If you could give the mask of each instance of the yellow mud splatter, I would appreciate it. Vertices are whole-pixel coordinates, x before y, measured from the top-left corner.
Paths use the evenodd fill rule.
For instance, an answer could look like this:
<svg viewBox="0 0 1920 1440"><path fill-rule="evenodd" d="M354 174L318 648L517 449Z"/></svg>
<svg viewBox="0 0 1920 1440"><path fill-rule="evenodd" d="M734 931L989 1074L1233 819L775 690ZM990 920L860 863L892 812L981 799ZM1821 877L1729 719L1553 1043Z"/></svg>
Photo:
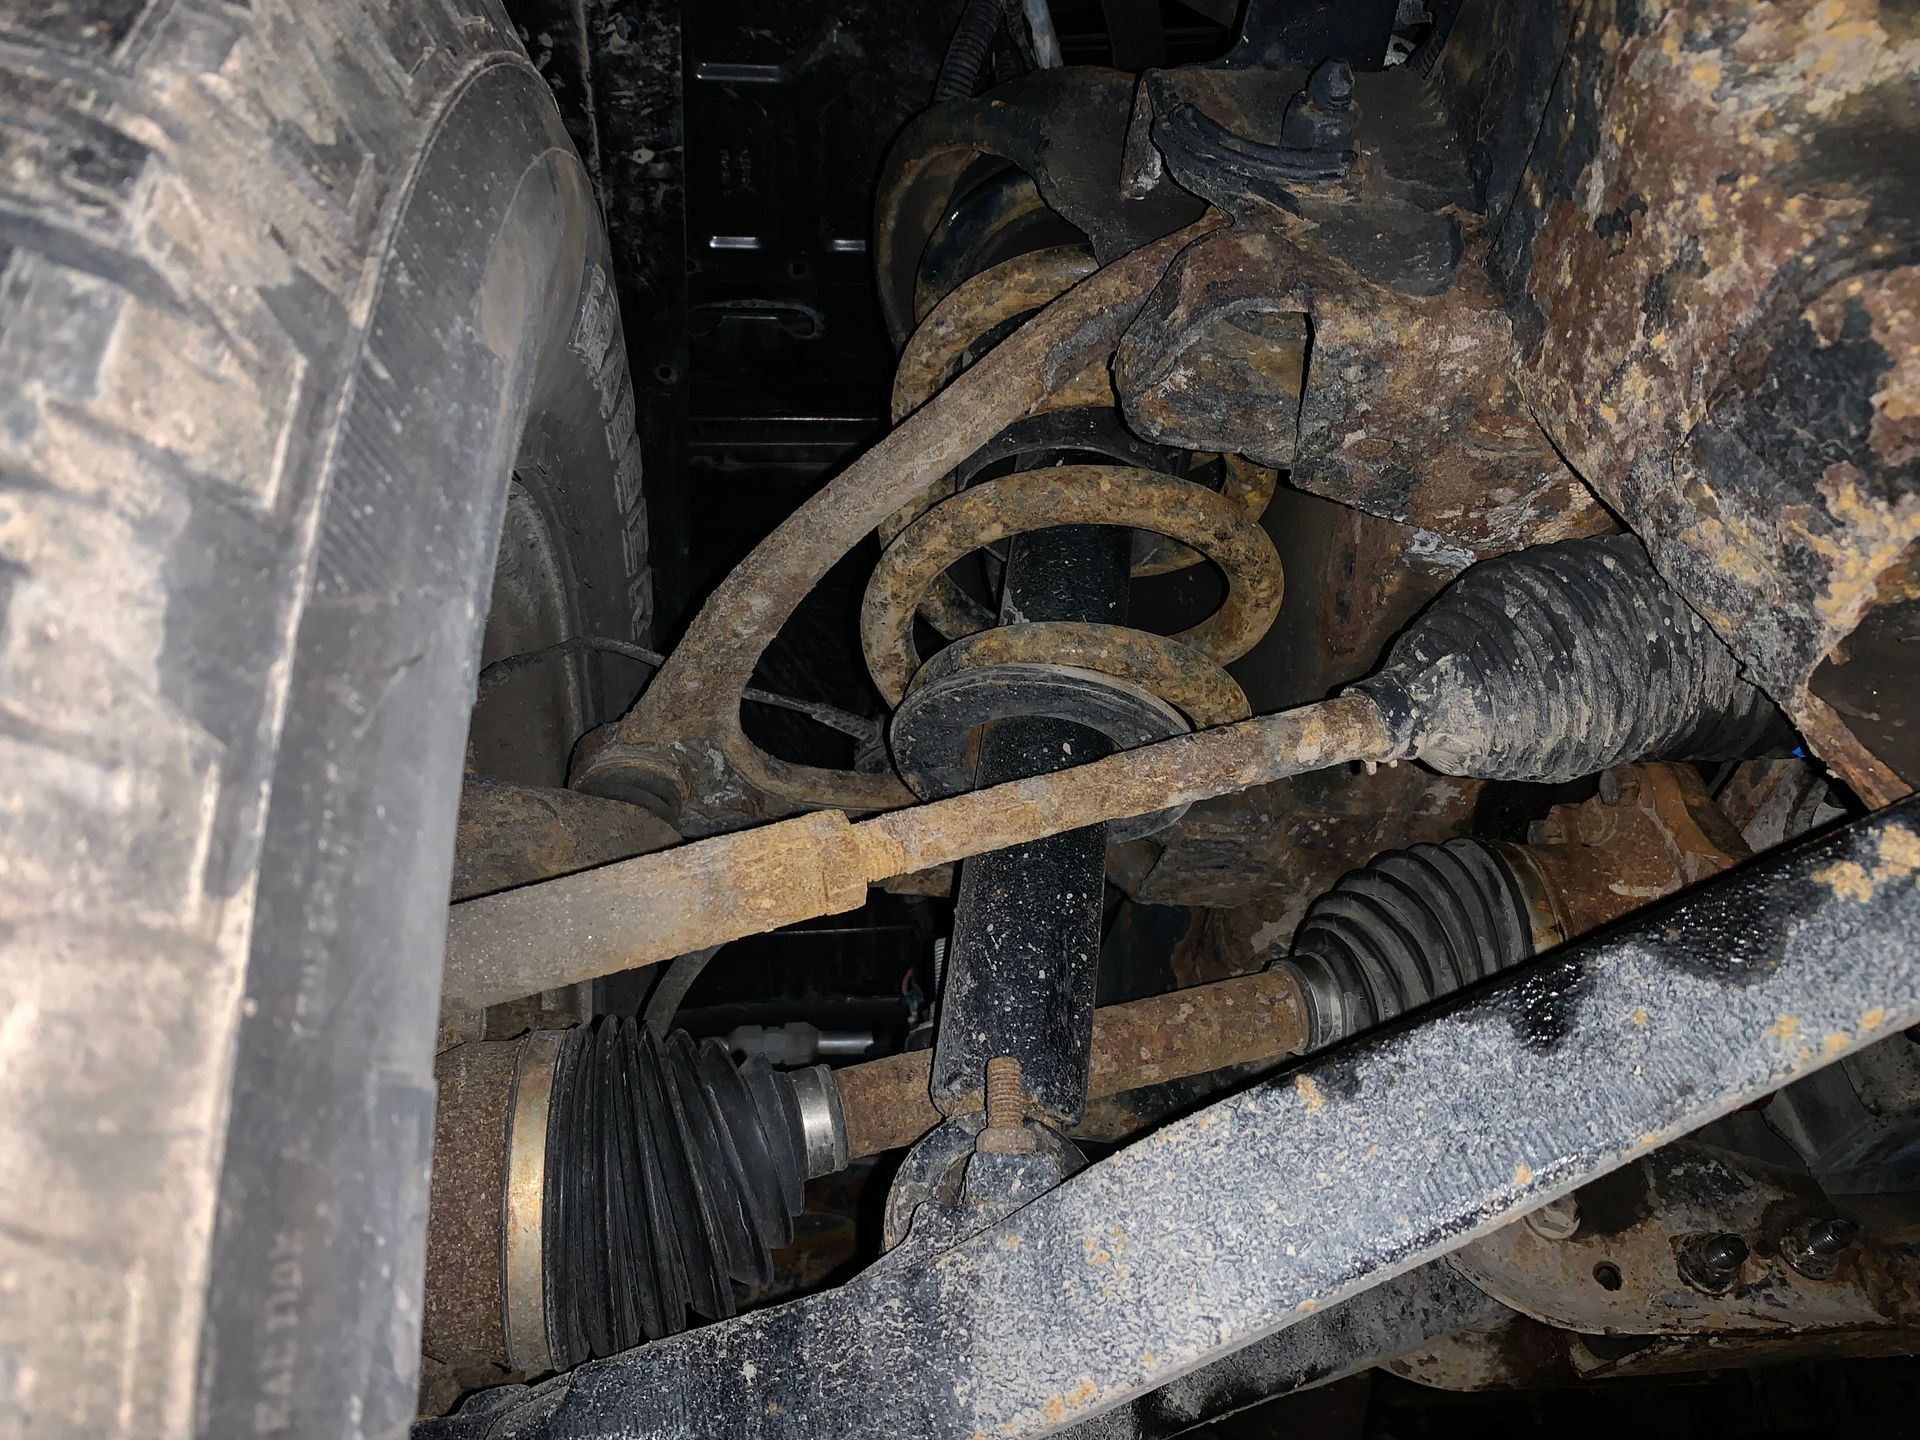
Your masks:
<svg viewBox="0 0 1920 1440"><path fill-rule="evenodd" d="M1325 1097L1311 1078L1305 1075L1298 1075L1295 1080L1295 1089L1302 1099L1309 1113L1315 1113L1325 1105Z"/></svg>
<svg viewBox="0 0 1920 1440"><path fill-rule="evenodd" d="M1889 827L1880 834L1878 842L1879 862L1873 876L1882 883L1910 877L1920 870L1920 836L1901 827Z"/></svg>
<svg viewBox="0 0 1920 1440"><path fill-rule="evenodd" d="M1837 898L1862 903L1869 901L1874 893L1874 882L1863 866L1852 860L1837 861L1811 873L1810 879L1827 886Z"/></svg>

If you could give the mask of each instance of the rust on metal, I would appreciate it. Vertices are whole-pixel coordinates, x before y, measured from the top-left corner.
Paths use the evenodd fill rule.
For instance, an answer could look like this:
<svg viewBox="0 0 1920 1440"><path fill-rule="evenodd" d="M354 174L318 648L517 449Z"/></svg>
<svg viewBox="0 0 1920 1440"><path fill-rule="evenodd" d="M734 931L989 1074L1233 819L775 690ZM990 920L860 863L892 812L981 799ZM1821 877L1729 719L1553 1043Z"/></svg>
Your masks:
<svg viewBox="0 0 1920 1440"><path fill-rule="evenodd" d="M1649 7L1619 2L1581 6L1503 245L1507 287L1522 317L1521 386L1557 444L1609 505L1646 539L1658 569L1712 625L1818 750L1870 804L1886 804L1909 787L1844 714L1808 689L1814 672L1869 613L1883 575L1920 536L1920 271L1911 262L1912 93L1920 65L1907 16L1874 0L1797 0L1758 8L1733 0Z"/></svg>
<svg viewBox="0 0 1920 1440"><path fill-rule="evenodd" d="M984 1154L1032 1154L1036 1147L1036 1137L1024 1125L1030 1102L1022 1081L1022 1068L1018 1059L1009 1055L995 1055L987 1061L984 1083L985 1126L975 1138L976 1148Z"/></svg>
<svg viewBox="0 0 1920 1440"><path fill-rule="evenodd" d="M876 867L889 874L907 872L1107 821L1143 815L1285 776L1388 755L1391 743L1377 709L1362 696L1344 696L1289 711L1173 738L1053 774L1008 783L873 818L857 827Z"/></svg>
<svg viewBox="0 0 1920 1440"><path fill-rule="evenodd" d="M1238 508L1250 524L1257 524L1266 514L1278 490L1278 472L1237 454L1214 455L1207 452L1192 452L1188 458L1190 470L1199 470L1218 461L1221 470L1218 493ZM1136 534L1136 555L1131 572L1135 578L1173 573L1200 563L1203 558L1192 549L1166 537Z"/></svg>
<svg viewBox="0 0 1920 1440"><path fill-rule="evenodd" d="M1646 1337L1587 1336L1542 1325L1518 1314L1492 1330L1461 1330L1387 1363L1385 1368L1403 1379L1442 1390L1465 1391L1555 1389L1588 1381L1734 1370L1828 1359L1910 1356L1920 1347L1920 1329L1884 1327L1757 1333L1670 1334Z"/></svg>
<svg viewBox="0 0 1920 1440"><path fill-rule="evenodd" d="M1081 246L1061 246L1023 254L980 271L926 312L902 351L891 393L892 418L897 425L932 398L980 356L976 349L1004 324L1037 311L1098 270L1094 257ZM1109 406L1115 403L1104 360L1096 359L1036 404L1049 409L1082 404Z"/></svg>
<svg viewBox="0 0 1920 1440"><path fill-rule="evenodd" d="M468 1042L444 1053L435 1060L435 1080L438 1088L429 1210L422 1343L425 1353L455 1369L476 1364L508 1368L508 1352L502 1322L501 1222L509 1111L521 1042Z"/></svg>
<svg viewBox="0 0 1920 1440"><path fill-rule="evenodd" d="M1172 639L1222 664L1244 655L1273 622L1284 589L1280 565L1272 543L1231 500L1201 485L1124 466L1072 465L1018 473L978 484L936 505L887 548L869 583L862 606L861 629L867 664L885 700L897 705L921 663L912 639L912 622L921 598L948 567L972 550L1028 530L1066 524L1125 525L1175 537L1213 560L1227 578L1228 595L1216 613Z"/></svg>
<svg viewBox="0 0 1920 1440"><path fill-rule="evenodd" d="M1116 356L1116 381L1128 419L1153 438L1198 449L1230 444L1260 463L1289 467L1291 484L1486 554L1604 531L1611 522L1530 416L1513 376L1513 323L1471 265L1439 296L1413 296L1367 279L1348 264L1278 223L1241 225L1206 238L1178 258L1121 343ZM1250 316L1269 328L1264 367L1244 360L1223 378L1216 343L1222 322L1242 325L1241 350L1251 344ZM1305 316L1312 333L1312 360L1301 379L1296 338L1278 320Z"/></svg>
<svg viewBox="0 0 1920 1440"><path fill-rule="evenodd" d="M861 618L863 642L876 685L891 705L928 678L912 639L916 616L953 644L936 658L944 673L994 664L1035 663L1070 666L1129 681L1183 712L1195 728L1246 716L1245 698L1220 665L1245 653L1271 623L1280 603L1281 572L1272 542L1257 524L1278 484L1275 473L1233 455L1190 457L1189 465L1217 466L1218 489L1135 463L1040 469L979 482L962 497L963 471L946 474L878 526L884 556L866 591ZM995 633L997 615L961 589L948 568L963 556L1033 529L1091 520L1126 524L1135 530L1134 576L1167 574L1210 559L1228 576L1228 602L1213 619L1173 639L1121 626L1021 627L1020 642L966 643ZM1010 258L964 282L927 314L909 339L895 381L893 413L903 420L967 367L1000 327L1050 300L1088 273L1092 263L1082 247L1059 247ZM1029 417L1078 409L1110 414L1117 406L1106 365L1100 362L1034 405ZM1020 657L989 660L986 653L1011 650Z"/></svg>
<svg viewBox="0 0 1920 1440"><path fill-rule="evenodd" d="M1734 826L1714 804L1695 770L1688 766L1652 763L1620 767L1603 777L1600 794L1581 804L1556 807L1523 846L1504 847L1520 875L1537 877L1535 887L1552 913L1552 926L1560 940L1574 938L1730 867L1750 852Z"/></svg>
<svg viewBox="0 0 1920 1440"><path fill-rule="evenodd" d="M1084 280L1035 315L802 505L721 582L634 709L615 726L589 737L576 760L574 784L609 793L640 792L699 828L721 829L804 804L868 811L908 804L911 795L895 776L827 770L784 762L753 745L741 728L738 699L766 646L808 592L851 546L1041 400L1106 355L1172 257L1217 223L1204 220L1132 252Z"/></svg>
<svg viewBox="0 0 1920 1440"><path fill-rule="evenodd" d="M871 883L1102 822L1139 816L1289 775L1389 755L1392 743L1377 709L1364 696L1353 695L1158 742L1077 767L886 813L855 825L841 812L824 810L461 903L450 910L442 1009L459 1012L649 964L798 921L858 908Z"/></svg>
<svg viewBox="0 0 1920 1440"><path fill-rule="evenodd" d="M494 891L549 878L672 846L682 839L678 832L643 807L571 790L543 788L468 777L461 791L452 890L456 902Z"/></svg>
<svg viewBox="0 0 1920 1440"><path fill-rule="evenodd" d="M933 1104L929 1092L932 1058L930 1049L904 1052L840 1069L833 1073L846 1126L849 1155L857 1158L903 1147L939 1124L944 1117Z"/></svg>
<svg viewBox="0 0 1920 1440"><path fill-rule="evenodd" d="M1346 874L1388 847L1439 843L1469 831L1484 790L1483 782L1436 776L1417 766L1397 764L1368 773L1315 772L1197 803L1171 830L1115 848L1109 873L1139 903L1208 907L1192 942L1174 953L1175 974L1189 984L1248 971L1285 952L1307 908ZM1500 846L1527 892L1535 947L1551 948L1727 868L1750 853L1747 844L1709 796L1692 766L1643 763L1609 772L1603 793L1581 804L1558 807L1533 829L1529 844Z"/></svg>
<svg viewBox="0 0 1920 1440"><path fill-rule="evenodd" d="M1117 384L1127 415L1145 434L1198 451L1228 444L1264 465L1285 469L1293 465L1308 346L1308 313L1272 291L1274 245L1269 237L1245 234L1223 246L1207 246L1205 256L1174 265L1116 351Z"/></svg>
<svg viewBox="0 0 1920 1440"><path fill-rule="evenodd" d="M501 890L542 881L679 844L680 835L645 807L574 791L509 783L468 775L462 788L454 857L452 897L456 903ZM463 1041L513 1038L532 1028L550 1028L577 1023L589 1015L588 996L564 990L523 996L481 1012L444 1011L437 1052Z"/></svg>
<svg viewBox="0 0 1920 1440"><path fill-rule="evenodd" d="M1349 697L1174 738L1085 765L891 812L854 825L839 812L818 812L459 904L451 909L443 1006L470 1009L652 963L798 921L858 908L869 884L1101 822L1142 815L1341 763L1383 757L1390 745L1378 713L1364 697ZM1526 849L1567 934L1577 934L1725 866L1744 847L1724 819L1710 835L1681 767L1635 766L1616 772L1616 784L1634 786L1628 804L1591 803L1542 838L1565 840ZM1622 815L1638 829L1623 832Z"/></svg>
<svg viewBox="0 0 1920 1440"><path fill-rule="evenodd" d="M1164 1081L1209 1073L1237 1065L1269 1061L1297 1052L1305 1041L1304 1006L1293 978L1281 972L1264 972L1102 1008L1095 1012L1089 1097L1103 1098ZM849 1154L858 1157L907 1146L943 1119L928 1095L932 1054L914 1050L834 1072L847 1127Z"/></svg>
<svg viewBox="0 0 1920 1440"><path fill-rule="evenodd" d="M442 1011L471 1011L528 994L655 963L804 919L856 909L866 900L868 877L863 847L844 813L826 811L724 835L451 906L442 996Z"/></svg>
<svg viewBox="0 0 1920 1440"><path fill-rule="evenodd" d="M1115 847L1110 856L1110 877L1138 903L1209 908L1195 944L1175 954L1175 975L1185 984L1252 970L1285 950L1307 907L1345 874L1391 845L1438 843L1468 832L1484 782L1437 775L1417 765L1399 763L1371 771L1331 770L1286 778L1195 804L1173 827L1153 837Z"/></svg>
<svg viewBox="0 0 1920 1440"><path fill-rule="evenodd" d="M970 277L923 316L905 345L894 379L891 406L893 423L900 424L976 361L1002 327L1050 303L1098 268L1090 253L1082 246L1060 246L1015 256ZM922 617L940 634L952 640L992 622L989 611L983 619L980 607L949 576L937 575L918 603ZM1116 403L1104 356L1036 402L1027 416L1084 406L1110 410ZM958 472L950 471L938 477L877 526L878 539L884 548L921 516L960 488Z"/></svg>
<svg viewBox="0 0 1920 1440"><path fill-rule="evenodd" d="M1263 1062L1301 1051L1306 1035L1305 1007L1295 980L1283 971L1251 974L1133 1002L1106 1007L1096 1012L1091 1093L1102 1097L1165 1081L1204 1074L1236 1065Z"/></svg>
<svg viewBox="0 0 1920 1440"><path fill-rule="evenodd" d="M1055 298L1091 270L1091 262L1080 247L1063 247L1024 254L996 265L968 280L926 317L910 337L895 377L892 406L895 423L905 419L976 359L975 348L988 340L995 328ZM935 577L919 601L919 614L943 636L953 640L991 624L994 616L943 574ZM1221 456L1220 494L1241 510L1248 522L1258 522L1277 488L1277 474L1236 455ZM1083 408L1106 412L1119 406L1104 359L1040 400L1028 416ZM1201 562L1199 553L1146 527L1137 531L1133 576L1167 574ZM956 474L946 474L880 524L877 533L883 546L890 546L903 531L960 488ZM1189 462L1205 464L1217 457L1196 453Z"/></svg>
<svg viewBox="0 0 1920 1440"><path fill-rule="evenodd" d="M1019 77L974 100L940 102L921 112L896 139L876 187L877 220L873 249L882 308L895 341L905 341L929 297L919 284L930 235L938 245L960 184L983 154L1000 158L1030 177L1047 208L1087 237L1103 262L1193 221L1205 204L1166 178L1124 198L1113 183L1121 168L1124 131L1134 92L1133 76L1100 67L1070 66ZM987 245L1011 233L1002 225L984 236Z"/></svg>
<svg viewBox="0 0 1920 1440"><path fill-rule="evenodd" d="M1920 728L1908 706L1920 533L1920 265L1915 264L1910 152L1920 59L1906 15L1887 0L1693 0L1662 6L1604 0L1515 22L1552 65L1538 70L1540 101L1504 107L1503 132L1462 134L1469 151L1509 176L1488 189L1486 217L1457 206L1458 254L1430 291L1379 271L1340 214L1394 200L1369 177L1368 151L1343 187L1291 187L1284 203L1250 204L1202 186L1238 223L1183 253L1120 343L1115 385L1135 429L1171 444L1232 449L1289 469L1293 485L1417 527L1438 542L1482 554L1609 528L1611 511L1645 540L1661 573L1704 616L1820 754L1870 806L1892 803L1920 780ZM1152 76L1142 87L1198 106L1233 133L1259 134L1260 76ZM1487 77L1511 73L1505 62L1452 46L1437 77L1470 122ZM1412 98L1371 82L1362 110Z"/></svg>
<svg viewBox="0 0 1920 1440"><path fill-rule="evenodd" d="M1249 708L1244 692L1220 666L1178 640L1129 627L1047 620L999 626L954 641L922 669L914 689L931 675L1009 665L1043 663L1092 671L1140 685L1181 712L1196 730L1248 718Z"/></svg>
<svg viewBox="0 0 1920 1440"><path fill-rule="evenodd" d="M1920 1325L1920 1267L1910 1249L1863 1233L1849 1243L1830 1273L1812 1280L1789 1263L1789 1231L1808 1217L1830 1214L1833 1203L1809 1177L1695 1142L1681 1141L1588 1188L1580 1211L1604 1216L1561 1239L1545 1239L1524 1223L1506 1226L1456 1252L1450 1262L1501 1303L1548 1326L1589 1333L1644 1334L1703 1332L1741 1333ZM1737 1237L1746 1248L1736 1274L1718 1286L1687 1279L1680 1257L1690 1239L1717 1233ZM1596 1271L1609 1274L1606 1284L1593 1283Z"/></svg>
<svg viewBox="0 0 1920 1440"><path fill-rule="evenodd" d="M1715 805L1738 831L1751 850L1757 854L1805 834L1845 813L1832 800L1829 783L1817 763L1796 757L1771 757L1747 761L1737 766L1715 795Z"/></svg>

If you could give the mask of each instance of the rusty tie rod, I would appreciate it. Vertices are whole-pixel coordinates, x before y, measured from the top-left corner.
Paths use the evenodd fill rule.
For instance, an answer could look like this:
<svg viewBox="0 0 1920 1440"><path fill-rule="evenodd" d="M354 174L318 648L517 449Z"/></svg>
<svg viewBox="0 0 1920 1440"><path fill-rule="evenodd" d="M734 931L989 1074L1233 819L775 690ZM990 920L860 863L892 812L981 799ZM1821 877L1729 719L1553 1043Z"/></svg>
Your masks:
<svg viewBox="0 0 1920 1440"><path fill-rule="evenodd" d="M1066 770L987 788L853 822L841 811L815 812L754 829L732 832L451 906L442 1009L458 1013L638 967L815 917L856 910L876 882L1087 826L1143 815L1345 762L1392 759L1397 749L1373 700L1352 693L1299 708L1175 737Z"/></svg>

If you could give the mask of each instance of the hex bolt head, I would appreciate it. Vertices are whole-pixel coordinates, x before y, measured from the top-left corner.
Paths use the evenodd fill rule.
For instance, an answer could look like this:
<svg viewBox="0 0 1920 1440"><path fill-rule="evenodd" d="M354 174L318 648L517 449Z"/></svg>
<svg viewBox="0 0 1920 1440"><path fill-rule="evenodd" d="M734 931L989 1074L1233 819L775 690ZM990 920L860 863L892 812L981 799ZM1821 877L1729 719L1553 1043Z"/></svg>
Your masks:
<svg viewBox="0 0 1920 1440"><path fill-rule="evenodd" d="M1749 1246L1743 1238L1728 1231L1695 1235L1683 1244L1678 1255L1678 1267L1681 1278L1691 1287L1704 1293L1721 1293L1731 1288L1750 1254Z"/></svg>
<svg viewBox="0 0 1920 1440"><path fill-rule="evenodd" d="M1527 1215L1525 1221L1527 1227L1542 1239L1553 1241L1569 1239L1578 1231L1580 1220L1576 1199L1570 1195L1550 1202Z"/></svg>

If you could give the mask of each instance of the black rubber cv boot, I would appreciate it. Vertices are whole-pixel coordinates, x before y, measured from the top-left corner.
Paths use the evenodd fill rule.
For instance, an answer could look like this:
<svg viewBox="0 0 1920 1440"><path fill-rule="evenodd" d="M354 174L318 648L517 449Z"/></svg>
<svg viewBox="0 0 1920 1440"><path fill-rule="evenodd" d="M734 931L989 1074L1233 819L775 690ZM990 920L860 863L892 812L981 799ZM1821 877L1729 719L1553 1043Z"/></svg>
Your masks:
<svg viewBox="0 0 1920 1440"><path fill-rule="evenodd" d="M1564 782L1633 761L1743 758L1764 753L1792 735L1773 702L1739 675L1736 660L1705 622L1658 576L1638 539L1620 535L1541 546L1483 562L1462 573L1393 644L1383 669L1352 687L1378 703L1402 751L1442 773L1518 781Z"/></svg>

